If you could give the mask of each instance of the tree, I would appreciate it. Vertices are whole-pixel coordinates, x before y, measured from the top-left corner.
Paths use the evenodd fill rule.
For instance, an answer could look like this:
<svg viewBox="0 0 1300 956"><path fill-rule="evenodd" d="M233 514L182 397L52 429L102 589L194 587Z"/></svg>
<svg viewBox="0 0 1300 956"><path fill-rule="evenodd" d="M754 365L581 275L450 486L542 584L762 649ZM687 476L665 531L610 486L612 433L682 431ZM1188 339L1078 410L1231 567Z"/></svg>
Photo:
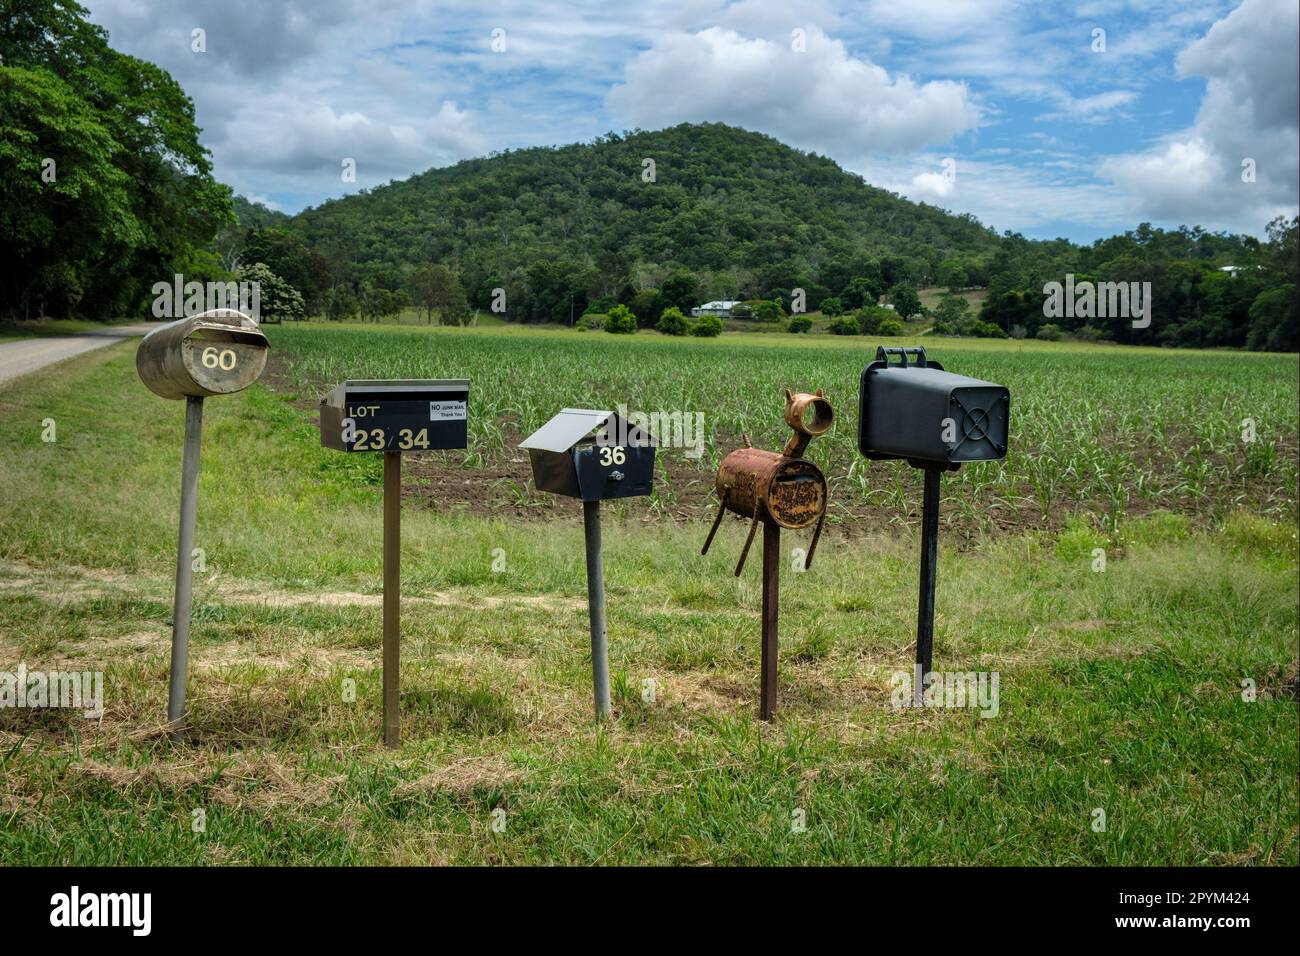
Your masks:
<svg viewBox="0 0 1300 956"><path fill-rule="evenodd" d="M698 337L716 337L720 335L723 329L723 324L720 318L715 315L706 314L700 317L690 329L690 335Z"/></svg>
<svg viewBox="0 0 1300 956"><path fill-rule="evenodd" d="M1250 329L1247 345L1251 350L1283 351L1293 352L1300 348L1300 298L1297 294L1297 286L1289 284L1264 291L1256 298L1249 311Z"/></svg>
<svg viewBox="0 0 1300 956"><path fill-rule="evenodd" d="M333 321L345 321L353 318L358 313L358 300L346 286L339 285L328 290L324 298L324 310L327 319Z"/></svg>
<svg viewBox="0 0 1300 956"><path fill-rule="evenodd" d="M604 328L606 332L617 334L630 334L635 332L637 328L636 316L624 305L616 305L611 309L606 318Z"/></svg>
<svg viewBox="0 0 1300 956"><path fill-rule="evenodd" d="M687 321L679 308L671 307L663 311L656 326L661 333L673 336L681 336L687 333Z"/></svg>
<svg viewBox="0 0 1300 956"><path fill-rule="evenodd" d="M752 311L752 315L755 320L761 322L781 322L786 316L783 306L778 300L755 300L748 303Z"/></svg>
<svg viewBox="0 0 1300 956"><path fill-rule="evenodd" d="M897 319L894 312L882 306L872 305L857 310L853 315L851 320L857 323L860 333L866 335L876 334L883 322Z"/></svg>
<svg viewBox="0 0 1300 956"><path fill-rule="evenodd" d="M88 22L86 9L71 0L33 0L8 6L0 22L0 256L6 264L0 283L0 311L24 316L43 311L54 315L84 314L106 319L144 306L154 282L175 272L178 263L191 261L234 216L229 189L213 180L208 151L199 144L192 102L165 70L109 48L106 31Z"/></svg>
<svg viewBox="0 0 1300 956"><path fill-rule="evenodd" d="M688 312L699 304L698 280L692 273L682 271L675 273L662 283L659 294L659 304L661 309L674 307L684 312Z"/></svg>
<svg viewBox="0 0 1300 956"><path fill-rule="evenodd" d="M638 327L647 327L653 325L661 311L655 313L654 309L659 300L659 291L655 289L642 289L634 294L627 306L634 313Z"/></svg>
<svg viewBox="0 0 1300 956"><path fill-rule="evenodd" d="M787 326L787 331L796 334L809 332L812 327L813 323L811 318L805 315L798 315L791 318Z"/></svg>
<svg viewBox="0 0 1300 956"><path fill-rule="evenodd" d="M274 273L266 264L258 262L242 268L237 273L240 282L257 283L260 318L271 317L279 321L290 320L302 320L306 317L303 297L293 286Z"/></svg>
<svg viewBox="0 0 1300 956"><path fill-rule="evenodd" d="M426 311L427 324L431 324L434 310L439 312L441 325L463 325L469 314L469 305L464 289L457 275L441 264L431 263L420 267L408 278L407 285L415 304Z"/></svg>
<svg viewBox="0 0 1300 956"><path fill-rule="evenodd" d="M922 312L922 304L916 291L911 285L899 284L891 289L889 295L890 302L894 305L896 312L904 321Z"/></svg>
<svg viewBox="0 0 1300 956"><path fill-rule="evenodd" d="M835 317L842 314L844 310L843 302L837 297L829 297L821 301L820 305L822 313L829 317Z"/></svg>
<svg viewBox="0 0 1300 956"><path fill-rule="evenodd" d="M970 306L968 302L962 297L953 295L944 295L933 311L932 316L935 321L936 330L945 331L958 328L968 319Z"/></svg>
<svg viewBox="0 0 1300 956"><path fill-rule="evenodd" d="M969 283L967 267L962 261L955 258L948 258L941 263L938 269L938 283L949 288L953 292L958 291Z"/></svg>
<svg viewBox="0 0 1300 956"><path fill-rule="evenodd" d="M846 308L854 309L876 304L885 287L878 276L860 276L852 278L844 289L841 297Z"/></svg>

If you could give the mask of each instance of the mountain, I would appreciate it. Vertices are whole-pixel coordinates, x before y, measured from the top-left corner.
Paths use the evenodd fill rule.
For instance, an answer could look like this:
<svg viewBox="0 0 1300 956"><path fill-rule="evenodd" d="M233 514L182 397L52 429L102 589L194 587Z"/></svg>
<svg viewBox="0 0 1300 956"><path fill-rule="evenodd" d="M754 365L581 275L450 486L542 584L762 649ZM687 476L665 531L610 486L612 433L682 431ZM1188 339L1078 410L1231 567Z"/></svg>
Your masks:
<svg viewBox="0 0 1300 956"><path fill-rule="evenodd" d="M486 306L491 287L522 283L536 267L570 272L589 295L616 295L625 285L656 286L679 269L696 275L702 296L767 297L800 285L813 301L857 275L879 273L881 284L933 282L944 259L957 257L978 272L998 247L998 237L971 216L958 216L871 186L825 157L793 149L768 136L720 124L685 124L658 131L607 135L591 143L507 151L429 171L307 210L292 218L291 227L312 249L345 259L379 284L429 261L442 262L458 273L474 305Z"/></svg>

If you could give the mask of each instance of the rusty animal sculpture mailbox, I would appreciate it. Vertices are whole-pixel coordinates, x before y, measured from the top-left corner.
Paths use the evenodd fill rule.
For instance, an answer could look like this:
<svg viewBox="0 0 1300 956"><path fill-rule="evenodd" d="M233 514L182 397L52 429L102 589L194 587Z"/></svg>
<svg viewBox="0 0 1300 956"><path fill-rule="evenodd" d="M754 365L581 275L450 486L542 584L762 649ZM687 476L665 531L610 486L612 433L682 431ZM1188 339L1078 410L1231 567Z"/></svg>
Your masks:
<svg viewBox="0 0 1300 956"><path fill-rule="evenodd" d="M1004 386L947 372L939 363L928 359L922 347L882 348L861 375L858 443L861 454L871 460L906 460L912 466L924 470L920 575L914 697L918 705L932 669L933 630L940 502L940 481L943 471L957 470L962 463L1003 459L1008 451L1010 393Z"/></svg>
<svg viewBox="0 0 1300 956"><path fill-rule="evenodd" d="M815 527L803 568L809 568L821 533L828 501L827 482L816 464L802 457L811 438L826 433L834 422L834 410L820 388L815 394L792 394L787 388L784 417L794 433L781 454L752 448L746 435L746 446L729 454L720 465L715 482L720 508L701 552L706 555L727 510L752 520L734 575L740 576L759 523L764 526L760 718L769 721L775 708L777 684L778 606L781 528L797 530Z"/></svg>
<svg viewBox="0 0 1300 956"><path fill-rule="evenodd" d="M174 321L151 330L140 343L136 354L137 371L144 384L160 398L186 400L179 530L173 612L173 631L169 685L168 723L172 739L181 739L185 724L193 567L203 406L206 397L236 393L254 383L264 371L268 355L268 341L253 318L234 310L218 309Z"/></svg>

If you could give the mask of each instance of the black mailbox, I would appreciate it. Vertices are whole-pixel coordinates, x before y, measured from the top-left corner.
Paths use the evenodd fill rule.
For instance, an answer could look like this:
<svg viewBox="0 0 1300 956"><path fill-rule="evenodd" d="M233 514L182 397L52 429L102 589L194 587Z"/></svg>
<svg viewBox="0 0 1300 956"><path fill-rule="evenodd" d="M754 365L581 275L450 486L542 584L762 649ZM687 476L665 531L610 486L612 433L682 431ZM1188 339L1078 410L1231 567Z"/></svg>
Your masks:
<svg viewBox="0 0 1300 956"><path fill-rule="evenodd" d="M952 469L964 463L1005 458L1008 438L1009 392L1004 386L947 372L936 362L927 360L924 349L880 348L874 361L861 374L858 448L865 457L875 460L905 459L921 467L933 464ZM890 356L897 356L901 360L891 364Z"/></svg>
<svg viewBox="0 0 1300 956"><path fill-rule="evenodd" d="M529 450L536 489L591 501L646 495L652 492L655 445L648 434L611 411L565 408L518 446Z"/></svg>
<svg viewBox="0 0 1300 956"><path fill-rule="evenodd" d="M414 452L439 449L462 449L468 446L467 415L469 379L429 380L346 380L330 391L320 402L320 433L322 445L342 451Z"/></svg>

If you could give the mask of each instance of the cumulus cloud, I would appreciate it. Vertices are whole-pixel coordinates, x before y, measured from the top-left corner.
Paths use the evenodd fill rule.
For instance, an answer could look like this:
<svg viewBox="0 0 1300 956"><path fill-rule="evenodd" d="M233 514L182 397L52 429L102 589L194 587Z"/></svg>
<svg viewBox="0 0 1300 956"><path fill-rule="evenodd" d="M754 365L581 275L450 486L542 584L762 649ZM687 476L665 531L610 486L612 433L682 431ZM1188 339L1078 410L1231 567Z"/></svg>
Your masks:
<svg viewBox="0 0 1300 956"><path fill-rule="evenodd" d="M1206 77L1206 91L1192 127L1167 137L1150 150L1110 158L1100 163L1099 173L1130 193L1141 213L1156 220L1185 222L1214 221L1259 234L1265 222L1277 214L1294 214L1297 206L1297 178L1300 173L1300 90L1297 84L1300 14L1294 0L1247 0L1181 53L1176 62L1180 77ZM1255 182L1243 182L1243 163L1253 161Z"/></svg>
<svg viewBox="0 0 1300 956"><path fill-rule="evenodd" d="M904 75L892 75L869 60L849 55L842 42L829 38L817 26L805 29L806 52L795 52L793 39L786 42L744 37L732 29L713 27L696 32L664 35L627 66L625 82L612 88L605 102L614 113L634 125L651 128L687 121L721 121L763 131L798 145L834 154L899 153L947 141L978 125L981 113L965 84L944 80L920 83Z"/></svg>
<svg viewBox="0 0 1300 956"><path fill-rule="evenodd" d="M1057 235L1086 232L1090 237L1114 231L1115 224L1125 222L1125 199L1113 189L1089 180L1085 173L1074 168L1068 159L1056 159L1054 153L1032 150L1033 156L1019 152L1020 162L1012 161L1001 150L986 150L976 158L953 158L925 154L908 161L901 169L881 163L866 163L858 171L872 182L916 201L971 214L996 230L1041 231Z"/></svg>

